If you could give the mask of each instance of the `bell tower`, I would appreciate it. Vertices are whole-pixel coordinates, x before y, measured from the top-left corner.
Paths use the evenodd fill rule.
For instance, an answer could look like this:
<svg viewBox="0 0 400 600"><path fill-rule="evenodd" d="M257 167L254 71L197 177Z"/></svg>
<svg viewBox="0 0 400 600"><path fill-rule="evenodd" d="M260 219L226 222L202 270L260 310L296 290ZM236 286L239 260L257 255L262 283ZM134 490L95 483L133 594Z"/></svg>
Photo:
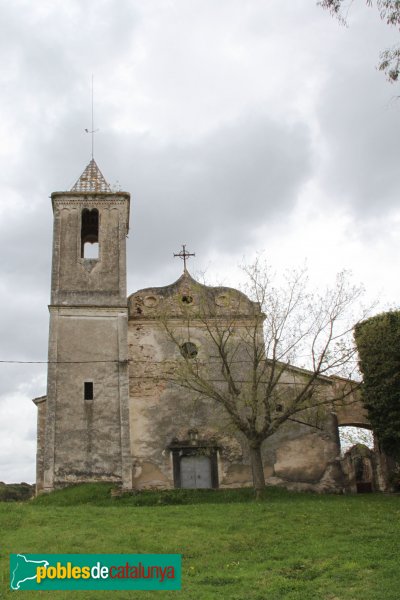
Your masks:
<svg viewBox="0 0 400 600"><path fill-rule="evenodd" d="M37 483L38 491L48 491L67 484L92 481L112 481L126 488L131 488L131 466L129 434L127 339L126 244L129 222L130 194L125 192L113 192L101 173L93 158L69 192L54 192L51 197L54 218L49 341L47 398L39 404L39 423L42 423L41 445L38 449L38 464Z"/></svg>

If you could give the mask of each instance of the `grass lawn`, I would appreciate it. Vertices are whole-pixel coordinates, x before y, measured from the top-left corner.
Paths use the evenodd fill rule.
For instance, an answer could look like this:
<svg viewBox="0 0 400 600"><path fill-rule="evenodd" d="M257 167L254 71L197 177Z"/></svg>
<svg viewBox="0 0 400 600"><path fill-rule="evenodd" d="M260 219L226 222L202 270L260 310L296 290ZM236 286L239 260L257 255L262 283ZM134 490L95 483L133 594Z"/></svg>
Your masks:
<svg viewBox="0 0 400 600"><path fill-rule="evenodd" d="M88 485L61 491L29 502L0 502L1 559L0 568L0 599L14 597L19 593L9 591L9 553L181 553L183 559L182 592L136 592L132 591L98 592L21 592L23 598L80 599L144 599L152 598L192 600L224 599L237 600L400 600L399 542L400 538L400 497L372 494L348 496L297 494L275 489L267 490L260 501L254 501L250 490L193 492L184 490L158 493L149 492L117 499L110 497L108 485Z"/></svg>

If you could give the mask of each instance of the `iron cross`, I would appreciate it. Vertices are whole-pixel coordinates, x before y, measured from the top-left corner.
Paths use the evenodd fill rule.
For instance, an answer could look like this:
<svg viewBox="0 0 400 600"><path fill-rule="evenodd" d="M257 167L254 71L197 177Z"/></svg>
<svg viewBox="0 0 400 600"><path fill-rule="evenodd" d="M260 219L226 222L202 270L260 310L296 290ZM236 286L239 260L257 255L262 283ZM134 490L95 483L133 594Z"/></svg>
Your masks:
<svg viewBox="0 0 400 600"><path fill-rule="evenodd" d="M188 258L196 256L195 255L195 253L191 253L187 251L186 250L186 244L183 244L182 246L182 250L178 253L174 253L174 257L180 257L184 262L184 271L186 271L186 262Z"/></svg>

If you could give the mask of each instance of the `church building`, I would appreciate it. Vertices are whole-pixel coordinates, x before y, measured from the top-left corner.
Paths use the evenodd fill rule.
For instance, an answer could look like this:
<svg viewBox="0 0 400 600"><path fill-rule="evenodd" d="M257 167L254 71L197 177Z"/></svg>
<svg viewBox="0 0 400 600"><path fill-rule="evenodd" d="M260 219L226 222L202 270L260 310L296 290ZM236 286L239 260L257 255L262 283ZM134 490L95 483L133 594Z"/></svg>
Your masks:
<svg viewBox="0 0 400 600"><path fill-rule="evenodd" d="M182 385L179 371L182 360L199 356L209 367L210 377L216 377L209 341L210 333L196 314L196 306L206 298L214 319L228 318L234 309L240 316L235 325L236 334L242 339L248 325L262 320L260 307L240 292L231 288L206 286L194 280L185 266L183 274L171 285L141 290L128 296L126 286L126 241L129 228L130 193L112 190L93 159L70 191L54 192L51 197L54 218L51 287L47 395L34 400L38 410L37 455L37 493L76 483L99 481L112 482L123 489L224 488L252 485L252 477L248 446L243 436L232 424L223 409L212 400ZM368 424L364 414L348 408L340 415L328 411L321 427L314 429L301 422L285 424L262 446L264 470L267 483L315 491L342 491L344 484L339 458L340 450L337 424ZM336 379L325 378L327 394L337 383ZM242 369L239 356L236 368Z"/></svg>

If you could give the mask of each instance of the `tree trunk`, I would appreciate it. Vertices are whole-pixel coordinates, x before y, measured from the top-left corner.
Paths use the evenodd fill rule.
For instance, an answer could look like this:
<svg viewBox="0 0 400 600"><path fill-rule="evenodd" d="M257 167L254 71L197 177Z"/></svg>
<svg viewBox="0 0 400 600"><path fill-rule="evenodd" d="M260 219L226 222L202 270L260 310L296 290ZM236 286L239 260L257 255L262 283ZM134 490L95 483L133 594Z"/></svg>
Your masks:
<svg viewBox="0 0 400 600"><path fill-rule="evenodd" d="M265 479L261 454L261 443L257 442L250 442L249 445L250 455L250 459L252 470L253 484L256 494L256 498L259 498L261 492L265 487Z"/></svg>

